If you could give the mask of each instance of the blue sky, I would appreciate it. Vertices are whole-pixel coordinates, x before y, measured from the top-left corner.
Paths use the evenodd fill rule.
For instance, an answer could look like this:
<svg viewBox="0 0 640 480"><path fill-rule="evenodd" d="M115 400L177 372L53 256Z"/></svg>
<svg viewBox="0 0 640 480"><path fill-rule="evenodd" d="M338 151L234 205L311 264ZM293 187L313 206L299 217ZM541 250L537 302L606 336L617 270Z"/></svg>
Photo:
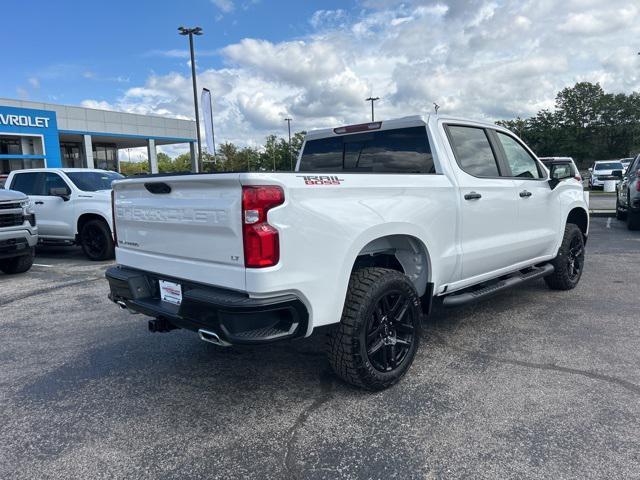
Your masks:
<svg viewBox="0 0 640 480"><path fill-rule="evenodd" d="M205 34L197 39L199 86L212 90L217 140L259 146L268 133L285 134L284 117L292 117L295 131L368 121L370 109L364 99L371 94L382 98L375 106L378 119L430 113L434 101L441 105L440 113L490 120L532 116L542 108L553 109L556 92L579 81L599 82L607 92L640 92L640 3L627 0L380 0L321 1L247 0L134 1L5 0L2 6L3 39L0 96L193 119L192 91L186 39L177 34L178 25L202 26Z"/></svg>
<svg viewBox="0 0 640 480"><path fill-rule="evenodd" d="M5 74L0 76L0 97L27 97L32 100L51 101L75 105L88 98L111 101L132 85L143 83L149 74L173 71L189 73L185 59L169 55L186 54L187 40L176 33L179 25L203 27L205 34L196 40L196 51L201 53L198 62L201 68L221 68L225 60L216 52L221 48L247 37L261 38L276 42L307 35L312 28L309 21L314 12L321 9L347 8L356 6L353 2L328 0L318 1L248 0L217 2L206 0L166 1L111 0L101 2L60 0L14 1L3 2L2 15L5 19L20 19L20 21L3 21L3 31L6 39L2 54Z"/></svg>

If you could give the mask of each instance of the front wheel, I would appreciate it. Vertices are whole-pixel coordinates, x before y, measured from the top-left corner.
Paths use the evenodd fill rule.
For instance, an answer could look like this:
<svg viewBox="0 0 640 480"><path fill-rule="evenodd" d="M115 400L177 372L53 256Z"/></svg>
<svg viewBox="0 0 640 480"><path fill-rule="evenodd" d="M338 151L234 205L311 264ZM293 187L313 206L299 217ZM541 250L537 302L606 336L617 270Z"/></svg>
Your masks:
<svg viewBox="0 0 640 480"><path fill-rule="evenodd" d="M411 281L403 274L398 271L380 268L363 268L352 273L340 324L329 335L328 350L329 360L334 370L339 376L350 384L371 390L381 390L389 387L400 380L412 363L419 343L420 314L420 301Z"/></svg>
<svg viewBox="0 0 640 480"><path fill-rule="evenodd" d="M35 254L34 252L34 248L32 247L27 255L23 255L16 257L5 259L0 260L0 270L6 274L14 274L23 273L29 270L32 266Z"/></svg>
<svg viewBox="0 0 640 480"><path fill-rule="evenodd" d="M114 257L114 244L110 229L106 222L102 220L95 219L86 222L83 226L80 233L80 243L85 254L90 260L96 261L107 260Z"/></svg>
<svg viewBox="0 0 640 480"><path fill-rule="evenodd" d="M548 287L555 290L569 290L575 288L579 282L583 271L585 254L584 243L584 238L580 229L577 225L568 223L566 226L561 246L556 257L551 263L554 267L554 273L544 278Z"/></svg>

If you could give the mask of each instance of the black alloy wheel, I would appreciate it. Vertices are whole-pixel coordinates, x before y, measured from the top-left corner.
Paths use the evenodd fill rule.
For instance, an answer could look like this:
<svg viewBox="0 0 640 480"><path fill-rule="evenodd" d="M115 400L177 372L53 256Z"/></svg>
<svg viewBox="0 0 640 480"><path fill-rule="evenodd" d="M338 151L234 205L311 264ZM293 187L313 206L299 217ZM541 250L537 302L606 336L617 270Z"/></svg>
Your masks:
<svg viewBox="0 0 640 480"><path fill-rule="evenodd" d="M410 307L411 299L402 291L387 292L379 299L369 320L366 341L367 355L373 367L382 372L388 372L400 367L406 359L413 343L415 335L413 311Z"/></svg>
<svg viewBox="0 0 640 480"><path fill-rule="evenodd" d="M80 233L80 242L86 256L91 260L98 261L113 258L114 252L114 245L110 230L105 221L97 220L91 220L84 224Z"/></svg>
<svg viewBox="0 0 640 480"><path fill-rule="evenodd" d="M582 239L578 236L574 236L571 241L567 257L568 267L568 276L571 281L575 281L580 277L584 263L584 259L585 253Z"/></svg>

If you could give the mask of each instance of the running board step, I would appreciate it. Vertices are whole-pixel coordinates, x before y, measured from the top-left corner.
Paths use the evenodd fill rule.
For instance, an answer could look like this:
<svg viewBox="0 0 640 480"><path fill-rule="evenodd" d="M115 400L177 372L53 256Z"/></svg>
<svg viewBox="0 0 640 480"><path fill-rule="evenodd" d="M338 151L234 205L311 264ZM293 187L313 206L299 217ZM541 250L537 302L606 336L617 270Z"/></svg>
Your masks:
<svg viewBox="0 0 640 480"><path fill-rule="evenodd" d="M457 307L488 298L502 291L516 286L532 280L544 277L553 273L555 268L550 264L545 264L539 267L534 267L525 271L517 272L511 276L494 281L481 288L472 290L465 290L460 293L455 293L444 297L443 302L443 306L448 307Z"/></svg>

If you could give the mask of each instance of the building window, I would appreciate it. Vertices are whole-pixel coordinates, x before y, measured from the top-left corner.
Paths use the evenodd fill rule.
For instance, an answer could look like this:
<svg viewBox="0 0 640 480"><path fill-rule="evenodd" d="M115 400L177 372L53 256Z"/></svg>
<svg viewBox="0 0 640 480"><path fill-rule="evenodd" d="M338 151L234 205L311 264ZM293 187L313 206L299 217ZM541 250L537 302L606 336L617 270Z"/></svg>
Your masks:
<svg viewBox="0 0 640 480"><path fill-rule="evenodd" d="M28 159L20 158L2 158L0 161L0 174L7 174L14 170L36 168L42 168L45 166L43 158Z"/></svg>
<svg viewBox="0 0 640 480"><path fill-rule="evenodd" d="M63 142L60 144L61 152L61 159L63 168L82 168L86 166L85 158L82 154L82 145L79 143L67 142Z"/></svg>
<svg viewBox="0 0 640 480"><path fill-rule="evenodd" d="M118 167L117 156L118 158L118 152L115 144L94 144L93 149L94 163L96 168L106 170L117 171Z"/></svg>
<svg viewBox="0 0 640 480"><path fill-rule="evenodd" d="M22 150L20 138L21 137L15 136L2 135L0 138L0 154L7 155L7 154L14 155L22 155Z"/></svg>

